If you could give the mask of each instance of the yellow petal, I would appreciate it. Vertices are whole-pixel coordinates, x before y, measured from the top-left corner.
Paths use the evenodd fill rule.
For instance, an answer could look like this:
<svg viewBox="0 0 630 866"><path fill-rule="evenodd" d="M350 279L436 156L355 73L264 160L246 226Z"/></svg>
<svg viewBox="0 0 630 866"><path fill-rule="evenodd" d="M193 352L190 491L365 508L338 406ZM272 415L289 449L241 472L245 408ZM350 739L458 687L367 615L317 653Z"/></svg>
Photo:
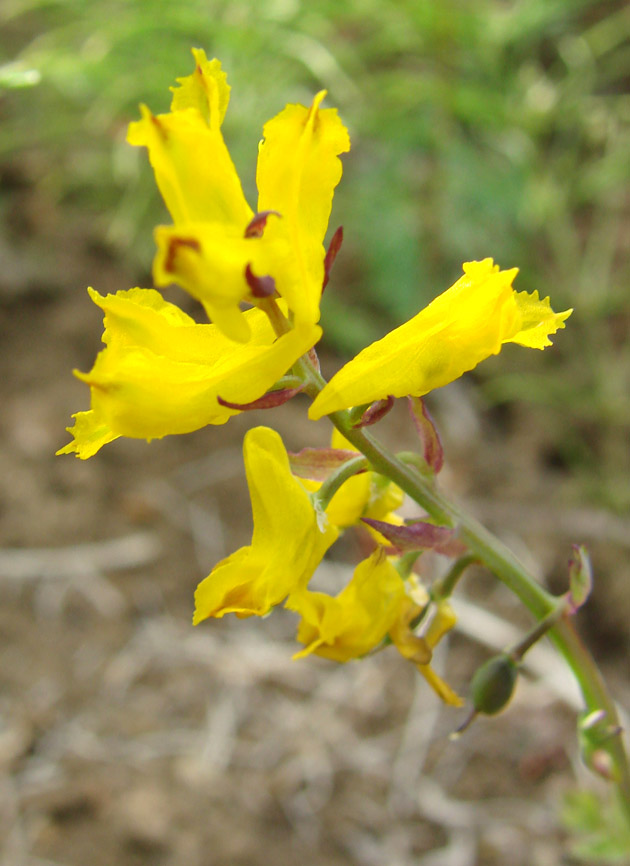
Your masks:
<svg viewBox="0 0 630 866"><path fill-rule="evenodd" d="M156 285L163 286L176 282L202 303L210 319L225 335L238 342L245 342L250 336L246 321L241 312L240 303L251 294L245 278L245 271L254 244L243 237L242 233L219 223L200 223L172 227L160 226L155 229L156 244L158 249L154 263L153 274Z"/></svg>
<svg viewBox="0 0 630 866"><path fill-rule="evenodd" d="M260 576L265 572L265 563L251 545L240 549L216 565L209 576L198 585L195 594L195 610L193 621L193 626L209 617L221 618L228 613L234 613L240 618L256 615L263 616L268 612L272 604L277 603L267 592L267 584L261 585Z"/></svg>
<svg viewBox="0 0 630 866"><path fill-rule="evenodd" d="M271 222L265 232L269 238L286 238L295 254L299 278L298 286L289 285L284 291L284 296L297 319L315 322L319 320L319 306L323 281L324 239L330 214L334 190L341 177L342 167L338 155L350 149L349 136L335 109L320 109L325 94L323 90L316 95L310 108L299 105L287 105L283 111L265 125L258 158L257 183L259 192L258 211L275 210L283 216L282 220Z"/></svg>
<svg viewBox="0 0 630 866"><path fill-rule="evenodd" d="M316 513L309 495L291 472L287 454L279 434L269 428L256 427L246 433L244 444L244 459L252 507L254 526L252 543L219 563L199 585L195 594L195 613L192 623L196 624L209 617L221 617L230 611L241 617L264 615L290 593L300 591L306 584L328 548L337 537L337 530L325 521L322 527L322 515Z"/></svg>
<svg viewBox="0 0 630 866"><path fill-rule="evenodd" d="M93 456L106 444L118 438L118 434L113 433L109 428L104 420L100 419L93 410L73 414L74 426L66 428L68 432L72 434L73 438L67 445L57 451L56 455L75 453L80 459L87 459Z"/></svg>
<svg viewBox="0 0 630 866"><path fill-rule="evenodd" d="M536 347L543 342L542 332L551 333L563 326L562 321L569 313L553 314L546 302L523 302L511 286L518 269L502 271L489 259L464 264L464 276L413 318L361 352L335 375L318 396L309 410L309 418L316 419L338 410L392 396L399 397L410 395L421 396L454 380L486 358L499 352L504 342L516 340Z"/></svg>
<svg viewBox="0 0 630 866"><path fill-rule="evenodd" d="M417 665L418 670L441 699L446 703L452 706L461 707L464 703L462 698L428 665Z"/></svg>
<svg viewBox="0 0 630 866"><path fill-rule="evenodd" d="M247 403L263 395L322 334L318 326L297 328L277 339L264 313L253 309L244 314L251 332L251 340L245 344L236 344L227 338L213 325L198 325L174 305L168 303L154 290L135 289L103 297L91 291L92 298L105 312L105 349L99 354L91 372L77 376L91 386L92 412L71 430L76 439L63 452L74 450L81 456L90 456L107 441L121 435L137 438L160 438L169 434L189 432L209 424L222 424L238 411L221 406L217 400L218 395L229 402Z"/></svg>
<svg viewBox="0 0 630 866"><path fill-rule="evenodd" d="M290 250L282 240L270 241L265 237L244 237L243 232L224 223L185 223L177 227L158 226L154 232L158 250L154 262L153 274L156 285L165 286L175 282L202 303L210 319L230 338L241 343L249 339L249 329L240 309L242 300L254 301L245 274L247 265L257 277L272 276L280 294L291 274Z"/></svg>
<svg viewBox="0 0 630 866"><path fill-rule="evenodd" d="M196 108L189 108L155 117L146 106L141 106L142 120L130 124L127 139L130 144L147 147L158 187L175 224L197 221L219 221L236 227L242 233L253 215L245 199L239 179L218 125L209 126Z"/></svg>
<svg viewBox="0 0 630 866"><path fill-rule="evenodd" d="M327 515L332 523L340 528L345 528L355 525L363 515L370 493L371 480L368 471L354 476L343 483L332 498L326 510Z"/></svg>
<svg viewBox="0 0 630 866"><path fill-rule="evenodd" d="M211 129L217 130L221 127L229 101L231 88L227 83L227 77L218 59L208 60L203 50L193 48L192 53L195 60L195 70L191 75L177 79L178 87L172 88L173 96L171 104L171 112L192 108L196 109L205 120Z"/></svg>
<svg viewBox="0 0 630 866"><path fill-rule="evenodd" d="M542 350L546 347L552 345L549 335L554 334L565 327L564 322L572 313L572 309L557 314L551 309L549 296L541 301L537 291L530 294L526 292L516 293L515 297L521 318L519 332L504 342L513 342L523 346Z"/></svg>
<svg viewBox="0 0 630 866"><path fill-rule="evenodd" d="M407 597L401 605L398 616L390 626L389 635L393 643L404 658L418 665L428 665L432 657L432 649L425 638L414 633L410 627L410 622L422 612L422 608L411 602L411 599Z"/></svg>
<svg viewBox="0 0 630 866"><path fill-rule="evenodd" d="M425 634L425 638L430 647L434 648L440 641L457 623L457 618L451 605L448 599L442 599L437 604L435 614Z"/></svg>
<svg viewBox="0 0 630 866"><path fill-rule="evenodd" d="M456 623L456 617L450 604L446 599L439 602L433 618L423 636L417 635L410 629L410 624L421 612L428 602L429 598L424 588L418 585L416 581L411 581L410 594L401 606L399 616L388 631L392 641L403 657L413 662L418 670L442 700L453 706L462 706L463 700L433 669L430 664L433 649L441 639ZM422 605L416 604L416 598L421 599Z"/></svg>
<svg viewBox="0 0 630 866"><path fill-rule="evenodd" d="M148 440L174 434L191 432L204 426L223 424L238 411L218 404L218 396L231 403L248 403L261 397L292 365L320 333L306 334L303 329L293 331L268 345L236 344L226 340L225 354L213 364L181 362L139 347L109 347L99 354L92 371L78 376L91 387L92 407L116 434Z"/></svg>
<svg viewBox="0 0 630 866"><path fill-rule="evenodd" d="M370 557L359 564L347 586L335 597L322 593L305 590L294 593L289 597L286 606L302 615L298 629L298 639L306 648L293 657L299 658L312 653L340 662L344 662L362 656L380 644L398 615L401 604L405 599L404 584L397 571L385 555L383 549L379 548Z"/></svg>

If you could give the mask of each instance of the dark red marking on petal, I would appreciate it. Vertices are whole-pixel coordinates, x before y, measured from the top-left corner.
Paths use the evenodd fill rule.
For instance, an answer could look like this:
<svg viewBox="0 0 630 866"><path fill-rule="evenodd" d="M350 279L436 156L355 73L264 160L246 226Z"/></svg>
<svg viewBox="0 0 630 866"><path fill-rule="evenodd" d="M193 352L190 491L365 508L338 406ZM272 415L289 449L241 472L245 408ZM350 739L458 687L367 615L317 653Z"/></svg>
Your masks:
<svg viewBox="0 0 630 866"><path fill-rule="evenodd" d="M457 536L457 531L447 527L439 526L421 521L417 521L410 525L396 525L370 518L361 518L361 520L379 532L401 553L411 551L429 549L441 554L452 557L459 556L466 552L466 546Z"/></svg>
<svg viewBox="0 0 630 866"><path fill-rule="evenodd" d="M201 246L198 240L194 238L176 237L172 237L169 242L168 251L165 260L164 267L166 271L170 273L175 270L175 259L180 248L187 248L199 253L201 252Z"/></svg>
<svg viewBox="0 0 630 866"><path fill-rule="evenodd" d="M266 298L276 294L276 287L275 280L270 275L259 277L252 272L249 262L246 266L244 274L248 285L250 288L253 296L257 298Z"/></svg>
<svg viewBox="0 0 630 866"><path fill-rule="evenodd" d="M268 210L256 213L245 229L244 236L246 238L258 238L262 237L266 226L267 220L270 215L274 215L279 218L283 217L280 213L274 210Z"/></svg>
<svg viewBox="0 0 630 866"><path fill-rule="evenodd" d="M387 415L393 406L395 399L393 395L387 395L389 396L371 404L361 417L358 422L353 424L353 428L360 428L373 425Z"/></svg>
<svg viewBox="0 0 630 866"><path fill-rule="evenodd" d="M434 421L422 398L409 396L408 401L410 413L423 447L423 456L426 463L435 474L439 473L443 465L444 455L442 443Z"/></svg>
<svg viewBox="0 0 630 866"><path fill-rule="evenodd" d="M159 134L163 140L166 140L168 137L167 131L163 124L160 122L159 118L154 115L150 112L150 119L152 123L156 128Z"/></svg>
<svg viewBox="0 0 630 866"><path fill-rule="evenodd" d="M291 470L294 475L316 481L325 481L331 473L338 469L347 462L360 456L358 452L344 449L324 448L314 448L306 447L297 452L288 452ZM366 471L366 469L360 469L356 474Z"/></svg>
<svg viewBox="0 0 630 866"><path fill-rule="evenodd" d="M341 247L343 240L343 227L341 226L337 228L332 237L325 256L324 263L324 278L322 288L322 293L327 286L329 279L331 270L337 255Z"/></svg>
<svg viewBox="0 0 630 866"><path fill-rule="evenodd" d="M219 404L225 407L241 411L246 411L258 409L264 409L273 408L282 405L302 391L303 385L296 388L272 391L253 401L244 404L227 401L217 395L217 400Z"/></svg>

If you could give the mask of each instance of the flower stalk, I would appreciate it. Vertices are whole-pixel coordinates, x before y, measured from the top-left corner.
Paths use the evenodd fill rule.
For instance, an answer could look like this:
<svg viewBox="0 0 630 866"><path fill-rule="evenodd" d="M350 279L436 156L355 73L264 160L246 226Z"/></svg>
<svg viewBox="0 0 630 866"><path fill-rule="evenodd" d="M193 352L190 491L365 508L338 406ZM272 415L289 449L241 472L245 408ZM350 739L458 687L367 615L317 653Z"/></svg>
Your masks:
<svg viewBox="0 0 630 866"><path fill-rule="evenodd" d="M443 577L434 582L431 588L431 593L434 600L450 597L454 591L457 584L464 573L469 566L480 561L476 556L469 554L460 557L456 560Z"/></svg>
<svg viewBox="0 0 630 866"><path fill-rule="evenodd" d="M325 511L335 494L348 479L367 468L367 460L362 454L358 456L350 459L328 477L314 495L321 510Z"/></svg>

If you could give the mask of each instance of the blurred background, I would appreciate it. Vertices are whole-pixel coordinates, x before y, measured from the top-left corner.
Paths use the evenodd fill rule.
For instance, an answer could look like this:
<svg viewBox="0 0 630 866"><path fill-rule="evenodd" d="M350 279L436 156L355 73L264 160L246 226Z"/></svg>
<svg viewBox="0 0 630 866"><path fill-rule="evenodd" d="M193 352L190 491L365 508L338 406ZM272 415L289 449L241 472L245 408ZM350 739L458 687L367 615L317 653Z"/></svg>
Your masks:
<svg viewBox="0 0 630 866"><path fill-rule="evenodd" d="M0 10L0 491L0 764L1 866L75 866L107 864L373 864L445 866L595 862L592 850L579 860L571 825L598 829L594 802L571 795L581 777L573 727L575 696L544 655L505 716L476 726L456 745L446 739L461 717L442 710L409 669L386 653L357 665L291 661L294 623L280 615L262 623L224 622L189 628L193 589L217 559L249 540L251 524L240 454L243 433L252 422L277 425L291 448L327 442L326 425L306 424L299 400L269 415L240 416L225 427L151 443L116 441L88 463L51 456L63 443L70 414L87 406L87 393L69 371L89 368L100 343L101 323L84 286L104 292L150 283L154 225L168 220L143 150L125 144L126 127L144 101L155 113L168 110L173 80L192 71L191 45L221 59L233 90L224 133L250 201L255 202L255 157L263 123L289 102L307 103L323 87L350 130L352 145L334 203L331 230L343 224L346 237L324 300L324 362L328 370L410 316L458 278L463 261L491 256L504 267L520 267L516 288L551 296L555 310L576 309L553 349L538 354L510 347L465 378L429 398L447 447L443 483L506 540L554 590L563 591L571 542L586 542L593 554L597 588L579 624L622 702L628 700L630 475L630 257L630 7L620 0L402 0L266 1L3 0ZM461 693L490 646L503 646L503 628L528 622L502 590L480 572L465 582L461 631L443 662ZM385 422L383 435L400 448L414 444L402 409ZM323 580L340 580L332 560ZM485 622L487 607L501 618Z"/></svg>

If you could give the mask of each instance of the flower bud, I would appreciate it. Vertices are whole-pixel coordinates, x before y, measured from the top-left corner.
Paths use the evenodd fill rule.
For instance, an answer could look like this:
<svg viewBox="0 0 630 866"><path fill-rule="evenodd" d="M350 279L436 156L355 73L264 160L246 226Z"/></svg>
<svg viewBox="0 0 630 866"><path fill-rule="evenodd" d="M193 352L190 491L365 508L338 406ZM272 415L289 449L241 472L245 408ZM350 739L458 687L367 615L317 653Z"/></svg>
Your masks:
<svg viewBox="0 0 630 866"><path fill-rule="evenodd" d="M508 703L513 693L518 674L518 667L514 660L505 652L490 659L478 668L473 677L471 684L471 695L475 712L487 715L493 715L499 713Z"/></svg>

